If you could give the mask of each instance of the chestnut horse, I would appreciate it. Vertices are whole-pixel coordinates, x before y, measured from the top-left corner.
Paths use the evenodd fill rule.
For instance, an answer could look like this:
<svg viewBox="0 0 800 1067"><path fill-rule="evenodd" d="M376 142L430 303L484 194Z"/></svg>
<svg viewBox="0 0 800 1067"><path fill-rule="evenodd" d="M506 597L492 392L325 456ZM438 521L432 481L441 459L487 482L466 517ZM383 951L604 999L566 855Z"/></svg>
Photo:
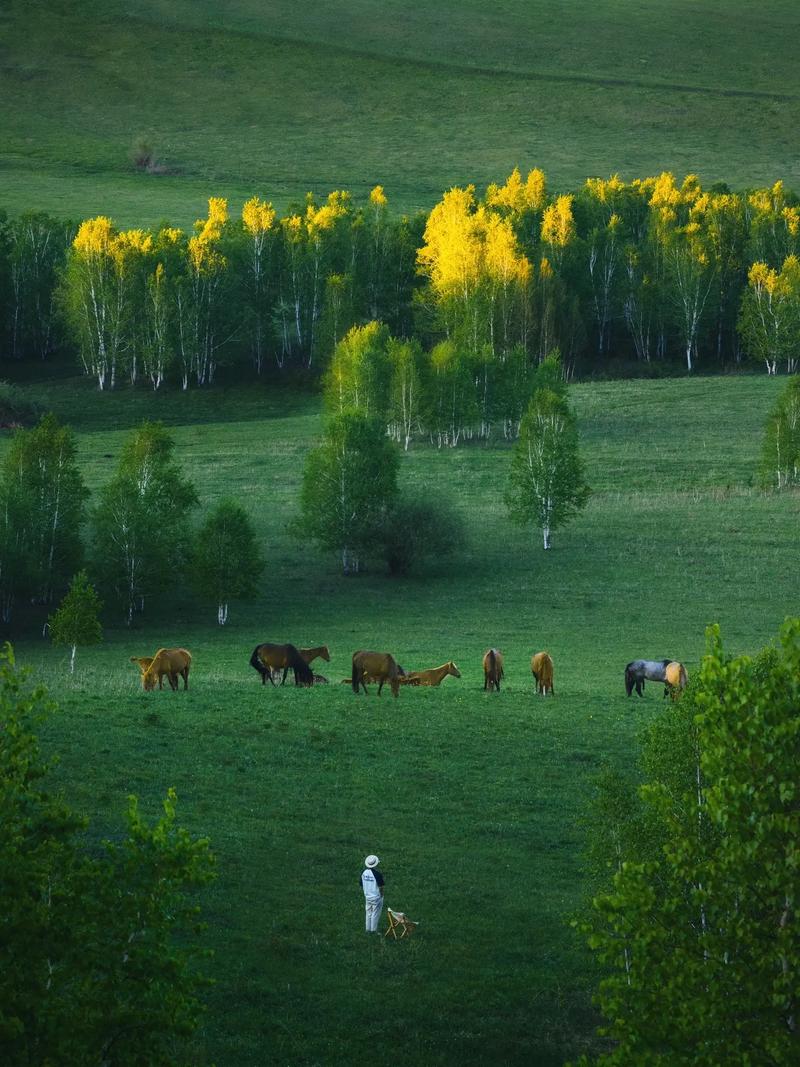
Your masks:
<svg viewBox="0 0 800 1067"><path fill-rule="evenodd" d="M547 695L548 691L554 696L554 687L553 683L554 671L554 667L552 658L547 651L542 651L533 655L531 661L531 669L536 685L536 691L542 695Z"/></svg>
<svg viewBox="0 0 800 1067"><path fill-rule="evenodd" d="M327 645L310 648L298 648L299 655L310 665L315 659L320 657L330 663L330 653Z"/></svg>
<svg viewBox="0 0 800 1067"><path fill-rule="evenodd" d="M379 683L378 693L379 697L384 684L388 680L393 696L398 698L400 671L398 665L391 654L374 652L361 650L353 654L351 682L354 693L359 693L361 686L367 694L366 679Z"/></svg>
<svg viewBox="0 0 800 1067"><path fill-rule="evenodd" d="M272 685L275 685L273 671L283 670L282 685L290 668L294 671L295 685L313 686L313 674L308 664L294 645L290 644L280 644L263 643L256 646L250 658L250 664L261 676L263 686L268 678Z"/></svg>
<svg viewBox="0 0 800 1067"><path fill-rule="evenodd" d="M503 655L498 649L489 649L485 654L483 658L483 666L485 678L484 689L491 691L495 689L500 692L500 681L504 676Z"/></svg>
<svg viewBox="0 0 800 1067"><path fill-rule="evenodd" d="M408 685L416 685L438 687L446 676L451 675L460 679L461 675L453 661L448 662L436 668L418 671L411 671L401 679L401 684Z"/></svg>
<svg viewBox="0 0 800 1067"><path fill-rule="evenodd" d="M175 692L178 688L178 676L183 677L185 690L188 690L188 678L192 660L191 654L185 649L181 648L167 649L161 648L151 657L131 657L131 662L136 662L140 669L142 685L145 691L154 690L157 680L159 689L163 689L163 677L167 674L170 687Z"/></svg>

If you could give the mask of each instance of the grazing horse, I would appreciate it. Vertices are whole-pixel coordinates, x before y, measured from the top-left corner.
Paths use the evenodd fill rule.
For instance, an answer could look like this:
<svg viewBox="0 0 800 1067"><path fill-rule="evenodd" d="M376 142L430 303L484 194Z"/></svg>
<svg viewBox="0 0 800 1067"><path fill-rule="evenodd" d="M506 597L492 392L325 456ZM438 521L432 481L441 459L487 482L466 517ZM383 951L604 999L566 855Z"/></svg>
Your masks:
<svg viewBox="0 0 800 1067"><path fill-rule="evenodd" d="M354 693L359 693L361 686L367 694L366 680L379 683L378 693L379 697L384 684L388 679L394 698L398 697L399 690L400 668L391 654L374 652L361 650L353 654L351 682Z"/></svg>
<svg viewBox="0 0 800 1067"><path fill-rule="evenodd" d="M401 684L438 687L446 676L451 675L460 679L461 675L453 660L436 668L418 671L411 671L401 679Z"/></svg>
<svg viewBox="0 0 800 1067"><path fill-rule="evenodd" d="M305 662L310 665L314 659L321 657L327 662L330 662L330 653L327 645L310 648L299 648L298 652Z"/></svg>
<svg viewBox="0 0 800 1067"><path fill-rule="evenodd" d="M553 682L554 674L554 667L552 658L547 651L542 651L533 655L531 659L531 669L536 685L537 692L544 696L549 692L554 696L554 686Z"/></svg>
<svg viewBox="0 0 800 1067"><path fill-rule="evenodd" d="M492 691L494 689L500 692L500 681L504 676L503 657L501 652L496 649L489 649L485 654L483 658L483 668L485 677L484 690Z"/></svg>
<svg viewBox="0 0 800 1067"><path fill-rule="evenodd" d="M639 697L643 695L644 684L645 680L656 681L666 683L666 669L673 661L668 659L654 661L646 660L638 660L632 661L625 667L625 683L627 696L631 696L634 686ZM665 689L665 694L669 690Z"/></svg>
<svg viewBox="0 0 800 1067"><path fill-rule="evenodd" d="M131 661L137 664L140 670L143 689L147 691L154 690L157 681L159 689L163 689L163 677L167 674L170 687L175 692L178 688L178 677L183 677L185 690L188 690L188 678L192 660L191 654L185 649L181 648L166 649L161 647L152 657L130 657Z"/></svg>
<svg viewBox="0 0 800 1067"><path fill-rule="evenodd" d="M683 664L677 661L673 661L668 663L665 669L665 696L668 691L674 699L676 692L682 692L686 687L688 683L688 674Z"/></svg>
<svg viewBox="0 0 800 1067"><path fill-rule="evenodd" d="M268 678L272 685L275 685L273 671L283 670L281 685L283 685L289 669L293 669L296 685L312 686L313 682L313 674L308 664L303 658L297 648L291 644L280 644L263 643L256 646L250 658L250 665L262 676L262 686Z"/></svg>

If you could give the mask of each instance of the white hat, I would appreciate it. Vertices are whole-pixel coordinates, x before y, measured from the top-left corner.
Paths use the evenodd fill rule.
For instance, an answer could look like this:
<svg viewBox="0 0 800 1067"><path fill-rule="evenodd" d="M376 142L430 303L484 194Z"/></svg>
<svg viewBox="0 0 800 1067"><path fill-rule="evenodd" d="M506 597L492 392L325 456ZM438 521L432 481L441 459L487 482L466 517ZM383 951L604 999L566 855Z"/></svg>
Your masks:
<svg viewBox="0 0 800 1067"><path fill-rule="evenodd" d="M379 858L376 855L372 854L366 857L364 863L367 868L373 868L378 866L380 862Z"/></svg>

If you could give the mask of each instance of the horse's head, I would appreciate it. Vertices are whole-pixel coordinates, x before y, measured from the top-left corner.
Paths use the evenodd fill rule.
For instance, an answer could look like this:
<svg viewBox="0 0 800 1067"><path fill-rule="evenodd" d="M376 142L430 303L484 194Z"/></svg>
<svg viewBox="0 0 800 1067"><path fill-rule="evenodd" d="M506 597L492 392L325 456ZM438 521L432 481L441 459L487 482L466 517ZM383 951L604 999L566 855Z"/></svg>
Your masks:
<svg viewBox="0 0 800 1067"><path fill-rule="evenodd" d="M321 647L320 655L325 661L330 662L330 655L329 650L327 645Z"/></svg>
<svg viewBox="0 0 800 1067"><path fill-rule="evenodd" d="M143 687L146 690L154 689L156 680L155 675L150 669L152 665L154 657L130 657L130 661L137 664L139 668Z"/></svg>
<svg viewBox="0 0 800 1067"><path fill-rule="evenodd" d="M453 676L460 678L461 676L460 672L452 660L447 665L448 667L448 673Z"/></svg>

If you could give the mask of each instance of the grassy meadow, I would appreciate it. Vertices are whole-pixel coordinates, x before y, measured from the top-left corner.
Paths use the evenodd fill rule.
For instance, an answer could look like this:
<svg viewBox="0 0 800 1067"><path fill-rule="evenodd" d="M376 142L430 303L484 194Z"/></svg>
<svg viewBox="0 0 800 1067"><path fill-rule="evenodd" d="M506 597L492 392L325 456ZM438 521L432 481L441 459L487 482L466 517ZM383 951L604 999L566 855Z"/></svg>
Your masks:
<svg viewBox="0 0 800 1067"><path fill-rule="evenodd" d="M783 381L754 377L586 383L572 388L593 495L587 508L543 553L537 534L510 527L502 501L509 452L502 444L439 451L418 443L402 461L400 480L412 493L446 496L465 518L470 538L462 554L442 566L400 581L374 571L352 579L338 575L336 560L294 543L286 527L296 508L304 455L322 426L318 399L259 384L185 394L124 389L103 396L83 380L64 378L24 386L26 393L76 427L86 482L95 489L110 476L127 430L145 416L163 419L175 434L177 457L196 485L204 508L231 494L251 510L270 561L256 601L232 606L228 627L216 626L216 610L179 590L148 610L132 631L108 626L102 646L78 653L75 680L68 678L68 654L26 632L16 642L18 658L52 689L62 708L42 733L46 749L61 755L55 778L72 805L91 816L94 836L119 834L126 795L135 791L153 816L168 785L178 788L180 821L213 842L220 878L203 896L215 984L193 1057L199 1065L329 1064L390 1055L404 1064L561 1064L593 1042L592 965L566 923L583 898L581 817L601 766L631 766L638 732L662 706L660 687L648 686L643 700L625 698L622 668L634 656L681 658L693 673L703 652L704 626L718 620L729 651L753 651L770 640L785 615L798 611L797 494L765 495L754 486L763 423ZM455 660L463 674L435 690L355 697L343 684L353 649L370 646L392 650L407 670ZM332 662L316 666L333 684L308 690L262 688L247 659L262 639L331 646ZM388 903L421 921L418 938L397 944L365 937L359 876L364 855L374 850L382 859ZM143 693L129 656L147 654L161 644L184 644L195 655L189 691ZM529 671L530 653L547 647L554 656L556 699L535 698ZM505 652L507 674L501 694L482 692L481 656L491 644Z"/></svg>
<svg viewBox="0 0 800 1067"><path fill-rule="evenodd" d="M122 226L155 224L164 218L185 226L204 213L208 195L227 196L234 211L253 193L270 198L280 210L309 191L345 188L362 198L375 183L383 184L396 210L428 209L452 185L503 180L513 167L543 167L555 189L575 188L589 175L636 177L669 169L742 188L783 179L791 188L800 185L800 168L794 148L800 98L800 80L794 46L800 27L800 7L791 0L771 0L755 9L745 0L668 0L660 6L619 0L582 0L554 5L538 0L512 0L500 9L479 0L439 0L431 5L359 0L299 5L289 0L142 0L133 6L118 0L11 0L0 13L0 207L14 213L37 209L72 218L108 213ZM129 161L130 147L142 135L152 143L164 173L135 173Z"/></svg>

